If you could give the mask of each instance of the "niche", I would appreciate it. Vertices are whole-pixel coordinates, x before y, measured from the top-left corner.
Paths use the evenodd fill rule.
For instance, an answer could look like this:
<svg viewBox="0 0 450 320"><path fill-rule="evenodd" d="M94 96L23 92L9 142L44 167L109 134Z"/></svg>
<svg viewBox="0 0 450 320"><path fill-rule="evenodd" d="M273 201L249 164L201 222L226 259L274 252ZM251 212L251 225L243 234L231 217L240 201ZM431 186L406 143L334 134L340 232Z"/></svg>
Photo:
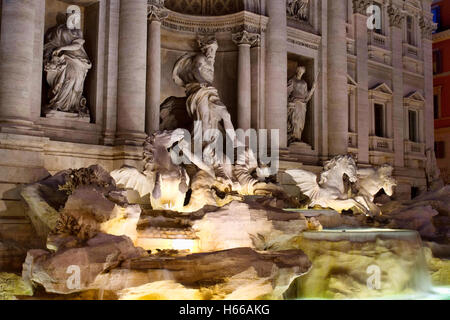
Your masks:
<svg viewBox="0 0 450 320"><path fill-rule="evenodd" d="M312 88L317 71L314 68L314 59L290 53L288 53L288 79L290 79L296 75L297 67L300 66L304 66L306 70L304 75L302 79L305 80L308 85L308 92ZM307 111L306 113L304 130L303 130L301 142L306 143L314 149L314 118L315 106L314 95L313 95L307 106ZM316 92L318 89L316 87Z"/></svg>
<svg viewBox="0 0 450 320"><path fill-rule="evenodd" d="M73 5L78 6L81 18L79 23L85 42L83 46L89 59L91 66L86 75L83 86L83 95L86 100L86 105L89 112L89 117L78 117L76 113L70 116L70 113L56 116L52 121L63 121L62 125L68 120L76 122L80 121L85 122L95 123L99 108L101 99L98 99L98 64L99 16L100 6L98 1L75 0L70 2L66 1L52 0L46 0L45 19L45 33L44 44L47 40L47 36L50 30L58 25L65 24L67 20L67 11L69 6ZM47 72L43 71L42 92L41 113L41 117L46 117L45 108L49 104L51 89L47 81Z"/></svg>

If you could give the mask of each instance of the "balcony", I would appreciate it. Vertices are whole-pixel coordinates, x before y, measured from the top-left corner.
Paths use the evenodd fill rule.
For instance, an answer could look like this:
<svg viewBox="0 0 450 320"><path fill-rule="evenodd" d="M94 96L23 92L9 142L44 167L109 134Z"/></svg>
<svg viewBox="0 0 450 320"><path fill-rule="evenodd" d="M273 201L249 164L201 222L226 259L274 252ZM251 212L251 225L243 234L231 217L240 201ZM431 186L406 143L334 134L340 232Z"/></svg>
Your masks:
<svg viewBox="0 0 450 320"><path fill-rule="evenodd" d="M425 154L425 144L411 141L410 142L409 140L404 142L405 154L412 154L424 156Z"/></svg>
<svg viewBox="0 0 450 320"><path fill-rule="evenodd" d="M387 138L375 136L370 136L369 139L369 149L372 151L377 151L382 152L393 153L394 149L393 148L393 139L391 138Z"/></svg>
<svg viewBox="0 0 450 320"><path fill-rule="evenodd" d="M371 31L369 31L368 34L368 45L370 46L374 46L378 47L382 49L389 50L390 48L388 44L387 37L381 34Z"/></svg>
<svg viewBox="0 0 450 320"><path fill-rule="evenodd" d="M387 65L391 65L392 54L388 40L386 36L376 33L372 31L369 31L368 36L368 55L371 60Z"/></svg>
<svg viewBox="0 0 450 320"><path fill-rule="evenodd" d="M407 43L403 43L403 56L409 57L415 59L420 60L422 59L421 54L421 52L419 48L413 45Z"/></svg>
<svg viewBox="0 0 450 320"><path fill-rule="evenodd" d="M424 168L425 166L426 161L425 150L425 144L406 140L404 143L405 163L406 167L411 168Z"/></svg>

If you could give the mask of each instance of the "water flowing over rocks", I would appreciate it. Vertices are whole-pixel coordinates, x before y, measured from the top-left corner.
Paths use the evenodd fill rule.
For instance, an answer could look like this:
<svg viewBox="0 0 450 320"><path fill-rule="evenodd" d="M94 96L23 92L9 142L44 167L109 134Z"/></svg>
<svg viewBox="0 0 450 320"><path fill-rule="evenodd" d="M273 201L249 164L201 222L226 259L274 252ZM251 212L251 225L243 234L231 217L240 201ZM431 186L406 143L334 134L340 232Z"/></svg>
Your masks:
<svg viewBox="0 0 450 320"><path fill-rule="evenodd" d="M308 219L299 213L286 211L267 205L267 198L247 196L220 207L207 205L195 212L178 212L167 210L153 210L146 204L129 204L126 190L117 188L109 175L100 167L94 166L89 168L64 171L37 183L27 186L22 193L40 236L45 239L47 250L37 249L28 251L23 267L23 277L27 283L39 284L48 293L68 295L99 290L111 293L116 298L125 299L170 298L172 290L178 287L179 296L187 296L202 299L222 299L226 298L257 299L261 298L280 299L293 280L311 269L311 262L301 250L274 251L279 243L284 244L305 230L321 229L320 223L313 218ZM192 241L197 244L189 252L171 249L181 241ZM283 207L283 203L275 201L274 204ZM79 283L75 281L74 276L79 276ZM163 245L163 239L168 245L167 249Z"/></svg>

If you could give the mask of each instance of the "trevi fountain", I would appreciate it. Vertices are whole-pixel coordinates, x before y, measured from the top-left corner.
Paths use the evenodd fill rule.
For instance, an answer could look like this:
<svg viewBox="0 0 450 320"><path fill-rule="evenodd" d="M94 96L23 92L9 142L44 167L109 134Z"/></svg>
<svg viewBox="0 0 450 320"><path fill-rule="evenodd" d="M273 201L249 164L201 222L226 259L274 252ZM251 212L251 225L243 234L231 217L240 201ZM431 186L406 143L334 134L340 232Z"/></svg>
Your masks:
<svg viewBox="0 0 450 320"><path fill-rule="evenodd" d="M393 198L398 184L391 162L362 166L353 153L334 153L313 170L306 166L280 168L278 133L267 139L257 132L247 135L237 128L220 88L216 87L216 67L226 62L216 59L221 46L214 33L204 34L196 33L193 51L182 52L170 66L171 72L160 70L184 96L168 96L158 107L156 123L159 129L149 131L142 138L142 148L134 163L111 169L98 164L66 168L20 186L20 197L37 238L33 245L10 259L10 269L0 273L0 299L105 299L122 300L187 299L191 300L330 299L417 299L450 297L450 228L450 186L445 186L439 178L433 154L429 152L427 166L428 186L414 199ZM58 121L76 121L87 124L94 119L92 100L86 96L83 88L98 59L93 57L81 30L79 13L75 9L45 35L42 69L43 83L48 89L48 99L43 103L42 118ZM286 142L295 148L312 149L304 137L310 118L311 99L320 91L325 70L298 64L283 84L286 121ZM281 1L284 14L303 22L309 19L311 1ZM242 52L261 40L259 35L245 30L232 36L232 41L243 45ZM164 1L149 1L149 16L162 20L175 13L163 7ZM13 14L17 9L6 1L2 14ZM246 73L239 72L239 86L245 86ZM252 101L238 96L238 108ZM126 115L119 112L123 118L141 117L131 111ZM120 78L118 84L134 90ZM238 112L239 122L247 115ZM126 21L121 23L121 28L127 29Z"/></svg>

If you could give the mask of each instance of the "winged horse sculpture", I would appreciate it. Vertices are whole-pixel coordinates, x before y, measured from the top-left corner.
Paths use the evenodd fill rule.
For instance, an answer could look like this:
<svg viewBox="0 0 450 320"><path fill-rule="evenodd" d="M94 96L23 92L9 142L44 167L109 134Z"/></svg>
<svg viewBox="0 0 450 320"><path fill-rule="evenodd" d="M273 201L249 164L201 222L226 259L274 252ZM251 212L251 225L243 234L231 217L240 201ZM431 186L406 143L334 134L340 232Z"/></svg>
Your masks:
<svg viewBox="0 0 450 320"><path fill-rule="evenodd" d="M366 215L370 215L370 209L350 196L346 189L343 178L345 173L348 177L350 182L357 183L357 167L353 158L349 155L341 155L335 157L326 163L324 167L324 171L320 174L320 178L317 182L317 175L308 171L299 169L293 170L287 170L286 173L292 177L296 184L305 195L309 197L311 201L309 207L319 206L325 208L331 208L339 212L356 207Z"/></svg>

